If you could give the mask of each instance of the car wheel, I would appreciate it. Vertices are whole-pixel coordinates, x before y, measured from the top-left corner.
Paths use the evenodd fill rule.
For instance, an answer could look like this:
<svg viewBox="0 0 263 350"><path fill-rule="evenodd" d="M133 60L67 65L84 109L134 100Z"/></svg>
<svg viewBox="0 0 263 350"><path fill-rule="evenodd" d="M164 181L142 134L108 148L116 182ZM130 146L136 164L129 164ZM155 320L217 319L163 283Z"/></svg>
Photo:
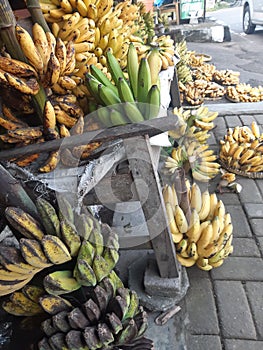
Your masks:
<svg viewBox="0 0 263 350"><path fill-rule="evenodd" d="M254 33L255 29L256 26L251 22L251 18L249 5L244 8L243 17L243 30L246 34L250 34Z"/></svg>

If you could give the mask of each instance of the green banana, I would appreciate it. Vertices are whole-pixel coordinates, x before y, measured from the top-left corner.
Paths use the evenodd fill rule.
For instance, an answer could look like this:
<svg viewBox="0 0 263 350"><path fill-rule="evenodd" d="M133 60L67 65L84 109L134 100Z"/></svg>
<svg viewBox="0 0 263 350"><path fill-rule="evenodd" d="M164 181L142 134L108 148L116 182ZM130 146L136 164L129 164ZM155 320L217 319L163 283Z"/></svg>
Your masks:
<svg viewBox="0 0 263 350"><path fill-rule="evenodd" d="M113 249L115 248L106 247L104 250L103 255L103 257L110 267L112 269L114 268L117 263L119 259L119 255L117 250Z"/></svg>
<svg viewBox="0 0 263 350"><path fill-rule="evenodd" d="M42 219L43 227L44 225L47 234L54 235L60 237L60 222L55 209L48 201L43 198L39 197L36 202L36 205L40 215Z"/></svg>
<svg viewBox="0 0 263 350"><path fill-rule="evenodd" d="M152 119L158 116L160 109L160 91L157 85L152 85L148 93L147 98L147 106L145 116L146 119Z"/></svg>
<svg viewBox="0 0 263 350"><path fill-rule="evenodd" d="M110 112L110 118L111 124L112 126L123 125L127 124L127 122L125 118L122 113L115 109L111 109Z"/></svg>
<svg viewBox="0 0 263 350"><path fill-rule="evenodd" d="M72 206L68 200L63 196L62 197L61 195L57 197L59 210L59 213L61 217L61 219L62 221L65 217L69 222L74 223L74 212Z"/></svg>
<svg viewBox="0 0 263 350"><path fill-rule="evenodd" d="M137 313L139 305L139 299L137 293L134 291L130 291L130 301L128 309L124 316L125 319L132 318Z"/></svg>
<svg viewBox="0 0 263 350"><path fill-rule="evenodd" d="M113 92L117 94L118 93L117 88L116 86L111 83L111 82L106 76L96 65L93 64L89 66L90 68L90 70L93 76L102 84L109 87L113 90Z"/></svg>
<svg viewBox="0 0 263 350"><path fill-rule="evenodd" d="M81 245L81 240L79 235L76 230L75 226L66 219L64 219L61 223L61 233L63 242L65 243L72 257L77 256Z"/></svg>
<svg viewBox="0 0 263 350"><path fill-rule="evenodd" d="M111 268L105 259L100 255L95 255L93 262L93 265L92 265L94 273L95 273L97 281L100 282L104 278L110 273L112 269Z"/></svg>
<svg viewBox="0 0 263 350"><path fill-rule="evenodd" d="M92 244L95 249L96 253L96 255L102 255L104 248L104 240L102 235L100 231L99 230L94 228L90 236L89 240L91 244Z"/></svg>
<svg viewBox="0 0 263 350"><path fill-rule="evenodd" d="M77 263L74 269L73 274L74 276L81 285L86 286L95 286L97 282L96 276L92 268L88 263L87 261L82 259L78 259Z"/></svg>
<svg viewBox="0 0 263 350"><path fill-rule="evenodd" d="M95 99L99 104L104 105L104 104L100 97L98 93L98 90L99 86L102 86L102 84L92 76L88 74L87 74L85 79L86 85L90 93Z"/></svg>
<svg viewBox="0 0 263 350"><path fill-rule="evenodd" d="M110 110L106 107L100 107L99 109L98 107L97 114L98 118L102 124L102 125L107 127L111 127L113 124L111 120L111 114Z"/></svg>
<svg viewBox="0 0 263 350"><path fill-rule="evenodd" d="M148 62L146 58L142 58L139 65L138 76L137 96L137 101L143 103L147 103L147 96L152 84L151 83L151 75L150 68Z"/></svg>
<svg viewBox="0 0 263 350"><path fill-rule="evenodd" d="M111 88L108 87L101 84L99 84L98 87L98 93L99 99L103 102L101 103L105 106L113 105L121 103L121 100L118 95L113 92Z"/></svg>
<svg viewBox="0 0 263 350"><path fill-rule="evenodd" d="M76 223L77 230L81 237L86 240L90 238L89 237L93 229L94 225L93 219L87 215L85 214L80 214Z"/></svg>
<svg viewBox="0 0 263 350"><path fill-rule="evenodd" d="M137 104L136 103L126 102L122 104L122 106L129 121L130 121L133 123L138 123L144 121L144 118L140 110L145 108L140 108L145 106L145 104L139 103L139 108L137 108Z"/></svg>
<svg viewBox="0 0 263 350"><path fill-rule="evenodd" d="M88 264L92 265L93 260L95 253L95 249L91 243L89 241L85 240L84 240L81 245L78 255L78 259L82 259L86 261Z"/></svg>
<svg viewBox="0 0 263 350"><path fill-rule="evenodd" d="M109 51L107 51L107 62L109 70L111 74L112 78L115 83L116 87L118 84L119 77L125 79L123 72L120 66L118 61L113 54Z"/></svg>
<svg viewBox="0 0 263 350"><path fill-rule="evenodd" d="M72 272L71 270L67 270L63 271L56 271L52 273L51 273L44 278L43 283L45 290L50 294L55 295L59 295L63 294L70 293L79 289L81 286L77 280L73 277Z"/></svg>
<svg viewBox="0 0 263 350"><path fill-rule="evenodd" d="M126 326L125 327L118 335L117 340L117 344L120 345L127 343L136 337L136 336L138 332L136 324L134 320L135 319L130 319Z"/></svg>
<svg viewBox="0 0 263 350"><path fill-rule="evenodd" d="M137 99L137 94L138 76L138 68L139 70L138 55L136 49L133 44L134 43L130 43L127 56L127 68L129 79L130 84L133 94L134 98Z"/></svg>
<svg viewBox="0 0 263 350"><path fill-rule="evenodd" d="M126 80L127 79L121 78L119 78L117 86L118 90L119 96L122 102L133 102L135 101L133 95L132 91L129 85Z"/></svg>

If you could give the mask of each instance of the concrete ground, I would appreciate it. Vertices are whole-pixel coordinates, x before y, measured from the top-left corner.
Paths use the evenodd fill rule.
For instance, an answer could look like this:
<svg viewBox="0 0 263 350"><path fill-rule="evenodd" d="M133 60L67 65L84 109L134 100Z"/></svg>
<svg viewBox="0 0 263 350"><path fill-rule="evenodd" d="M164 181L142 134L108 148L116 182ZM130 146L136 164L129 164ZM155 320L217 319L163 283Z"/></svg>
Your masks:
<svg viewBox="0 0 263 350"><path fill-rule="evenodd" d="M222 199L232 218L234 229L234 253L228 257L222 266L209 272L204 272L195 267L187 268L190 286L185 297L180 301L181 311L171 318L165 326L158 326L153 322L159 312L149 312L149 328L146 334L155 341L156 350L263 350L263 179L253 179L237 176L237 182L241 184L243 188L240 194L228 193L218 194L218 198ZM234 127L238 125L250 125L253 120L257 121L263 132L263 114L262 103L254 104L213 104L209 108L220 112L215 122L216 127L212 131L212 135L209 140L212 148L218 151L218 142L225 134L228 127ZM127 279L127 267L148 252L142 251L122 251L119 265L123 280ZM213 193L218 183L218 179L213 179L209 185L209 191Z"/></svg>

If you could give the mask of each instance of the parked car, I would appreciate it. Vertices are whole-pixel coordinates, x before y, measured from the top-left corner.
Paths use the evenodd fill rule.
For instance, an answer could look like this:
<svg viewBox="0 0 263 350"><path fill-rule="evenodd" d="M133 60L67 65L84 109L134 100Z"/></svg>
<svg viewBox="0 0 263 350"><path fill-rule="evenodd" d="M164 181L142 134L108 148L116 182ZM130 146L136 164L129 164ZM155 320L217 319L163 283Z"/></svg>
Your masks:
<svg viewBox="0 0 263 350"><path fill-rule="evenodd" d="M263 0L244 0L243 9L243 29L246 34L250 34L254 33L256 25L263 25Z"/></svg>

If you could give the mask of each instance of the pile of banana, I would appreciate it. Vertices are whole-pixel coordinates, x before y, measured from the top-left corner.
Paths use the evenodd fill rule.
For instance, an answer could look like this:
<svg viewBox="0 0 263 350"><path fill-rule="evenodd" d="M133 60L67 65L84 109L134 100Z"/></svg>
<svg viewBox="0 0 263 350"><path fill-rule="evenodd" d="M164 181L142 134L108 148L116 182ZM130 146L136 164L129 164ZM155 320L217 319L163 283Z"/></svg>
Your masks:
<svg viewBox="0 0 263 350"><path fill-rule="evenodd" d="M46 199L38 198L36 203L40 219L35 219L28 213L17 207L6 207L5 215L8 222L17 235L19 247L0 245L0 262L1 266L0 273L0 295L10 294L26 285L37 273L46 268L67 262L73 258L77 258L75 269L66 273L62 271L52 273L45 278L44 285L48 292L57 295L68 293L79 288L83 285L94 286L105 277L110 274L118 259L118 236L106 225L100 225L91 215L85 214L75 215L71 206L67 200L61 198L59 213Z"/></svg>
<svg viewBox="0 0 263 350"><path fill-rule="evenodd" d="M219 156L223 166L225 165L230 168L234 170L238 170L245 173L259 172L263 172L263 135L260 131L258 124L254 121L253 121L250 129L248 126L244 126L240 127L238 126L233 129L229 128L223 140L220 141L220 151Z"/></svg>
<svg viewBox="0 0 263 350"><path fill-rule="evenodd" d="M203 54L197 53L194 51L189 51L189 56L190 54L189 60L189 64L192 68L197 67L203 67L204 63L208 62L212 59L211 56Z"/></svg>
<svg viewBox="0 0 263 350"><path fill-rule="evenodd" d="M239 84L239 82L240 72L235 71L231 70L216 70L213 75L213 79L220 84L225 85L234 85Z"/></svg>
<svg viewBox="0 0 263 350"><path fill-rule="evenodd" d="M185 84L192 81L193 79L191 70L190 65L190 53L187 48L187 45L185 39L181 41L176 43L175 48L177 54L180 58L180 60L176 65L176 66L178 81L183 83L184 84Z"/></svg>
<svg viewBox="0 0 263 350"><path fill-rule="evenodd" d="M176 245L177 259L184 266L189 267L196 264L202 270L208 271L215 267L221 266L227 256L233 252L232 240L233 238L233 227L230 214L226 212L225 207L222 201L217 199L216 193L209 194L208 190L202 192L197 184L193 183L188 189L188 197L191 210L191 214L188 221L186 216L180 205L180 200L173 186L166 185L163 190L163 193L169 225L173 240Z"/></svg>
<svg viewBox="0 0 263 350"><path fill-rule="evenodd" d="M177 148L173 148L171 155L166 158L164 166L164 174L173 174L177 169L181 168L185 168L187 171L191 169L191 173L194 180L201 182L207 182L216 176L219 172L220 164L216 163L217 156L215 155L213 150L208 150L209 146L207 144L203 145L196 141L191 141L187 140L184 146L178 146Z"/></svg>
<svg viewBox="0 0 263 350"><path fill-rule="evenodd" d="M226 97L230 100L234 102L258 102L263 101L263 87L261 86L253 87L249 84L240 83L235 86L228 86L226 90Z"/></svg>
<svg viewBox="0 0 263 350"><path fill-rule="evenodd" d="M186 101L188 103L193 106L197 105L201 105L205 99L217 99L222 98L225 94L225 88L217 83L209 81L202 79L197 79L195 80L184 84L181 82L179 82L179 89L182 102Z"/></svg>
<svg viewBox="0 0 263 350"><path fill-rule="evenodd" d="M94 65L90 65L91 74L87 74L86 84L90 93L100 107L97 111L97 116L103 126L107 127L124 124L132 122L139 122L156 117L159 113L160 105L159 74L161 67L161 60L158 50L153 50L147 58L142 58L138 64L138 54L133 44L130 44L127 59L127 68L129 81L127 81L123 72L116 58L111 52L107 52L107 59L108 65L114 84Z"/></svg>
<svg viewBox="0 0 263 350"><path fill-rule="evenodd" d="M215 70L216 72L216 67L212 64L207 63L203 63L203 64L197 67L193 67L192 72L193 78L196 79L204 80L208 81L212 81L214 76Z"/></svg>

